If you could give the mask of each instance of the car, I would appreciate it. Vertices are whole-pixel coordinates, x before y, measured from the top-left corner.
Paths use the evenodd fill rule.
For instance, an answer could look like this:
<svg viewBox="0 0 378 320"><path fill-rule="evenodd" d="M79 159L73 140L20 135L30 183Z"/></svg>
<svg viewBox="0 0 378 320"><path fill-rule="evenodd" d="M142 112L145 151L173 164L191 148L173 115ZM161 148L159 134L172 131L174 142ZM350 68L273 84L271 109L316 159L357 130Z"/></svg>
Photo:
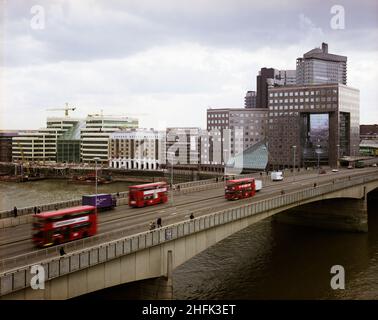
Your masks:
<svg viewBox="0 0 378 320"><path fill-rule="evenodd" d="M326 174L326 170L322 169L318 172L321 174Z"/></svg>
<svg viewBox="0 0 378 320"><path fill-rule="evenodd" d="M373 163L375 164L372 164L372 167L377 167L377 163Z"/></svg>
<svg viewBox="0 0 378 320"><path fill-rule="evenodd" d="M336 169L332 169L332 172L338 172L340 170Z"/></svg>
<svg viewBox="0 0 378 320"><path fill-rule="evenodd" d="M350 165L349 164L348 169L353 169L353 167L354 166Z"/></svg>

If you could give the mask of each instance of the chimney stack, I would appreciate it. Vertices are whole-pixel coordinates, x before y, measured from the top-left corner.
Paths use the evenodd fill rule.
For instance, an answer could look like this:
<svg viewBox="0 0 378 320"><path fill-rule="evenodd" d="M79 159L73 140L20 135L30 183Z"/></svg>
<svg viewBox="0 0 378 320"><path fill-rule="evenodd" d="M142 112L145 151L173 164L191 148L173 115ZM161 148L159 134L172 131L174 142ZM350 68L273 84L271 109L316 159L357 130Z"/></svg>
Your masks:
<svg viewBox="0 0 378 320"><path fill-rule="evenodd" d="M322 49L323 53L328 53L328 44L323 42L322 45Z"/></svg>

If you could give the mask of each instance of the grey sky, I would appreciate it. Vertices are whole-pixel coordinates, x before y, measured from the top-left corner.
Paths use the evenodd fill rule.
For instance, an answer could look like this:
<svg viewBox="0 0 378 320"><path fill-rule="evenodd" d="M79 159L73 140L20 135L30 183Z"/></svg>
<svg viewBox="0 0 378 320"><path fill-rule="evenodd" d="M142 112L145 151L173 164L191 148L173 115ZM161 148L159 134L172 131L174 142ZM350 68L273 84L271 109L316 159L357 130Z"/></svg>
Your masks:
<svg viewBox="0 0 378 320"><path fill-rule="evenodd" d="M378 115L376 83L378 79L378 1L286 1L278 0L268 1L194 0L188 1L130 0L42 0L36 1L10 0L3 2L2 48L0 129L34 129L44 126L46 117L61 114L44 110L68 102L79 107L72 115L81 116L103 110L104 114L147 114L140 117L142 126L161 128L165 126L205 126L206 107L242 107L245 91L255 88L255 78L259 69L264 66L282 69L295 69L295 59L324 41L328 43L330 52L348 56L348 84L361 90L361 123L378 123ZM345 7L345 30L332 30L330 24L332 16L330 9L335 4ZM30 25L33 15L30 11L33 5L41 5L45 13L45 29L33 30Z"/></svg>

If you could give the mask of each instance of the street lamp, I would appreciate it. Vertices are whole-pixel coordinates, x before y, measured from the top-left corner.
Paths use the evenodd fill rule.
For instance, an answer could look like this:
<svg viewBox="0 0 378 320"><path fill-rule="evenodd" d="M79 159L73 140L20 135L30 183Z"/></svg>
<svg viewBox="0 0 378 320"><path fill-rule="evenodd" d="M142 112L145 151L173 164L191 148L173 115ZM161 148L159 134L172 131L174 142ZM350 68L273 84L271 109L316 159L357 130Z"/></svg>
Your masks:
<svg viewBox="0 0 378 320"><path fill-rule="evenodd" d="M321 146L319 145L317 145L316 154L317 152L318 160L317 166L318 168L318 175L320 172L320 160Z"/></svg>
<svg viewBox="0 0 378 320"><path fill-rule="evenodd" d="M336 145L337 149L337 169L339 169L340 154L339 153L340 145L338 144Z"/></svg>
<svg viewBox="0 0 378 320"><path fill-rule="evenodd" d="M97 169L97 163L100 159L99 157L96 157L92 159L95 161L95 194L96 194L95 199L96 201L95 200L96 211L97 213L97 202L98 186Z"/></svg>
<svg viewBox="0 0 378 320"><path fill-rule="evenodd" d="M172 206L174 203L174 199L173 192L174 194L173 185L173 152L171 152L173 151L169 152L171 164L171 180L170 178L171 182L171 192Z"/></svg>
<svg viewBox="0 0 378 320"><path fill-rule="evenodd" d="M295 160L296 152L296 145L294 145L292 146L293 150L293 181L295 181L295 162L296 158Z"/></svg>

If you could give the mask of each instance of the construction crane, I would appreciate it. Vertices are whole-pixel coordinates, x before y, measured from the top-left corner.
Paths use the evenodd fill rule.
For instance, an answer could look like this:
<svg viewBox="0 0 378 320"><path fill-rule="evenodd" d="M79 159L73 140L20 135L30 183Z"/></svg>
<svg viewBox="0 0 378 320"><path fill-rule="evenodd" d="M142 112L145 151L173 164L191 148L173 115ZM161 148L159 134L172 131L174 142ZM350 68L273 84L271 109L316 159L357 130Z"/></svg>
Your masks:
<svg viewBox="0 0 378 320"><path fill-rule="evenodd" d="M140 116L146 116L150 114L148 113L131 113L115 115L111 114L103 114L103 110L102 109L100 114L98 113L92 114L88 114L89 117L100 116L104 116L104 117L108 116L112 117L123 116L129 117Z"/></svg>
<svg viewBox="0 0 378 320"><path fill-rule="evenodd" d="M68 113L69 110L73 111L77 108L75 107L69 107L68 103L66 103L66 107L62 108L58 108L46 109L48 111L65 111L65 115L67 118L69 114Z"/></svg>
<svg viewBox="0 0 378 320"><path fill-rule="evenodd" d="M20 142L17 142L18 146L20 150L22 162L21 165L22 168L24 166L24 162L26 164L25 169L26 167L26 172L29 177L30 174L29 163L25 161L25 157L22 145L21 146ZM21 169L21 173L22 175L22 171Z"/></svg>

